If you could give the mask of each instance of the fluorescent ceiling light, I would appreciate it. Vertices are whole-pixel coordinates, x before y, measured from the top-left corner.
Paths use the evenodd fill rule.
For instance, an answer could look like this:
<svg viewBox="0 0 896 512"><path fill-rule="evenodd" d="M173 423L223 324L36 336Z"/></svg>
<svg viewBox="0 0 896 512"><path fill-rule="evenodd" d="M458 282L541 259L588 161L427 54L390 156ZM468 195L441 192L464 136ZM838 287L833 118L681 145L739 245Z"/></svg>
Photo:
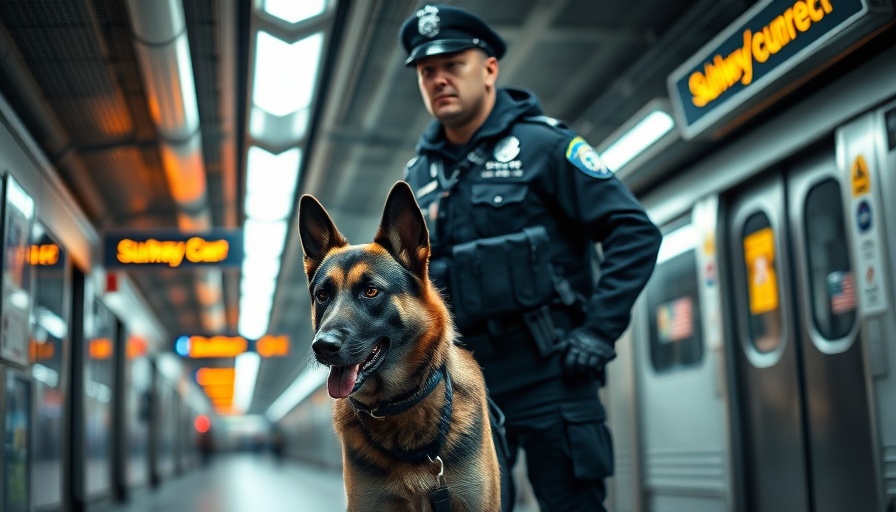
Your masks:
<svg viewBox="0 0 896 512"><path fill-rule="evenodd" d="M238 355L235 359L234 404L236 409L242 412L247 411L251 405L252 400L254 393L260 361L260 357L257 353L251 352L246 352Z"/></svg>
<svg viewBox="0 0 896 512"><path fill-rule="evenodd" d="M247 193L245 204L245 211L247 216L252 219L265 222L273 222L282 220L288 217L292 209L292 201L280 200L252 192Z"/></svg>
<svg viewBox="0 0 896 512"><path fill-rule="evenodd" d="M658 253L657 264L660 264L696 247L698 240L698 232L696 228L693 224L689 224L664 235L661 246Z"/></svg>
<svg viewBox="0 0 896 512"><path fill-rule="evenodd" d="M270 197L288 196L289 200L292 200L298 179L299 166L301 161L301 148L294 148L276 155L256 146L251 146L248 151L247 164L247 192Z"/></svg>
<svg viewBox="0 0 896 512"><path fill-rule="evenodd" d="M276 116L256 106L252 106L250 110L249 130L252 137L258 140L262 140L274 146L282 146L302 141L306 136L310 114L310 108L303 108L283 116Z"/></svg>
<svg viewBox="0 0 896 512"><path fill-rule="evenodd" d="M306 368L296 379L269 407L265 414L268 420L272 422L277 422L297 406L303 400L323 384L326 380L328 373L327 368L312 363L312 365Z"/></svg>
<svg viewBox="0 0 896 512"><path fill-rule="evenodd" d="M241 294L245 296L267 296L272 297L276 287L276 279L243 279L240 288Z"/></svg>
<svg viewBox="0 0 896 512"><path fill-rule="evenodd" d="M255 72L253 82L253 101L255 105L277 116L282 116L309 106L311 102L322 53L323 41L323 32L318 32L295 43L289 44L263 31L259 31L256 42Z"/></svg>
<svg viewBox="0 0 896 512"><path fill-rule="evenodd" d="M669 114L661 110L653 110L633 127L605 149L599 156L610 170L615 172L674 128L674 121Z"/></svg>
<svg viewBox="0 0 896 512"><path fill-rule="evenodd" d="M263 10L272 15L294 24L313 17L323 13L326 5L326 0L264 0Z"/></svg>
<svg viewBox="0 0 896 512"><path fill-rule="evenodd" d="M263 149L253 146L248 151L247 190L245 205L245 209L247 216L253 219L269 222L285 219L292 210L301 159L301 148L294 148L275 155Z"/></svg>
<svg viewBox="0 0 896 512"><path fill-rule="evenodd" d="M253 255L245 258L241 269L243 280L250 279L269 280L276 279L278 275L280 267L280 261L279 256L273 257L263 257L260 255Z"/></svg>
<svg viewBox="0 0 896 512"><path fill-rule="evenodd" d="M283 220L272 222L263 222L249 218L244 224L244 256L253 256L257 254L264 255L268 255L272 258L281 256L284 247L287 229L287 221Z"/></svg>
<svg viewBox="0 0 896 512"><path fill-rule="evenodd" d="M268 327L270 310L265 314L253 314L249 312L244 313L241 311L238 326L238 331L240 335L247 339L258 339L265 335ZM241 301L241 309L244 305L246 301Z"/></svg>

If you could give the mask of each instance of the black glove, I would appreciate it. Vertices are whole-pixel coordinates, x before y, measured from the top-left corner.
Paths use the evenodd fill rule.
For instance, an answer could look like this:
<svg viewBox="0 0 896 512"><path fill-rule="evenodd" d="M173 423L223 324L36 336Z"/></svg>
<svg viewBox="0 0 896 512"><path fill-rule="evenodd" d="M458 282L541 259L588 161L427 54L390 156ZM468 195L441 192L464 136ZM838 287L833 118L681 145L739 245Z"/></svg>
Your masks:
<svg viewBox="0 0 896 512"><path fill-rule="evenodd" d="M579 328L571 331L560 345L566 347L566 355L564 361L564 372L571 377L582 378L588 376L602 376L605 365L616 357L616 353L611 345L586 330Z"/></svg>

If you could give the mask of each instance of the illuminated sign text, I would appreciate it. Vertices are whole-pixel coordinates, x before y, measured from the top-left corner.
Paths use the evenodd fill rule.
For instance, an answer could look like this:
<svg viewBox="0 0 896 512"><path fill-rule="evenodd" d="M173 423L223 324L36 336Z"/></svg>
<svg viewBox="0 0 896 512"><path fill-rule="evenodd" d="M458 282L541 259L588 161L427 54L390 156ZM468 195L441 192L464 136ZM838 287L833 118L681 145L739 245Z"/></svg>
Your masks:
<svg viewBox="0 0 896 512"><path fill-rule="evenodd" d="M120 240L117 247L117 260L124 264L141 264L164 263L172 267L179 267L185 259L192 263L216 263L226 259L229 251L229 243L225 240L208 240L198 237L192 237L185 242L181 241L162 241L151 239L144 241L137 241L129 239Z"/></svg>
<svg viewBox="0 0 896 512"><path fill-rule="evenodd" d="M797 38L800 33L807 32L815 23L820 21L833 10L830 0L800 0L755 33L750 29L743 30L743 46L725 56L716 54L710 62L704 63L704 70L692 72L688 80L688 86L691 93L693 106L702 107L714 100L739 81L745 86L753 82L753 62L762 63L766 62L770 56L776 54Z"/></svg>
<svg viewBox="0 0 896 512"><path fill-rule="evenodd" d="M668 76L667 83L675 111L677 124L685 139L691 139L703 134L717 136L743 122L786 92L807 80L852 47L853 43L892 18L892 7L869 6L871 0L761 0Z"/></svg>
<svg viewBox="0 0 896 512"><path fill-rule="evenodd" d="M230 267L239 266L243 260L242 236L240 231L218 229L203 233L182 233L177 231L107 234L105 241L105 263L107 268L157 267L177 268L201 266Z"/></svg>

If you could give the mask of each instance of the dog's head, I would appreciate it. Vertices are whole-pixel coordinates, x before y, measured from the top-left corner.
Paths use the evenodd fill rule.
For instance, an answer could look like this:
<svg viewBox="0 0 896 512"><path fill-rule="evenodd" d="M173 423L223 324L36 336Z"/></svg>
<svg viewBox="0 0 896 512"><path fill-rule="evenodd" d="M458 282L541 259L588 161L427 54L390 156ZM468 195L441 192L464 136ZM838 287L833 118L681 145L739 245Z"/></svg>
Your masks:
<svg viewBox="0 0 896 512"><path fill-rule="evenodd" d="M319 202L310 195L302 196L299 206L299 230L312 304L312 319L315 335L312 347L317 361L330 367L327 390L333 398L344 398L357 391L371 395L388 390L440 362L444 356L439 350L440 341L453 332L446 307L428 279L429 240L426 225L409 185L398 181L388 196L379 228L371 244L350 245Z"/></svg>

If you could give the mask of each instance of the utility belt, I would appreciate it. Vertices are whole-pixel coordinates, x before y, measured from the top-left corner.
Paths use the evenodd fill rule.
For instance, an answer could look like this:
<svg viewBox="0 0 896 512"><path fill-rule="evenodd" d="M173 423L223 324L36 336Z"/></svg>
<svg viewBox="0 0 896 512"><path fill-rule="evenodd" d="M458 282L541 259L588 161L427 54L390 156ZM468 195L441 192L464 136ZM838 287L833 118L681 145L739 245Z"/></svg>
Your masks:
<svg viewBox="0 0 896 512"><path fill-rule="evenodd" d="M516 340L531 340L533 348L541 358L550 357L558 348L558 342L565 332L569 331L574 322L572 310L560 309L556 306L541 306L515 315L483 321L461 330L463 344L475 352L479 360L491 359L507 351L518 351L521 346L509 342Z"/></svg>
<svg viewBox="0 0 896 512"><path fill-rule="evenodd" d="M553 352L558 335L553 303L561 303L570 307L575 300L568 282L554 272L550 260L550 240L544 226L536 226L508 235L479 239L454 246L449 257L434 258L430 263L430 274L437 286L447 291L455 321L467 341L480 334L493 337L511 335L513 330L525 329L532 336L541 355L546 356Z"/></svg>

